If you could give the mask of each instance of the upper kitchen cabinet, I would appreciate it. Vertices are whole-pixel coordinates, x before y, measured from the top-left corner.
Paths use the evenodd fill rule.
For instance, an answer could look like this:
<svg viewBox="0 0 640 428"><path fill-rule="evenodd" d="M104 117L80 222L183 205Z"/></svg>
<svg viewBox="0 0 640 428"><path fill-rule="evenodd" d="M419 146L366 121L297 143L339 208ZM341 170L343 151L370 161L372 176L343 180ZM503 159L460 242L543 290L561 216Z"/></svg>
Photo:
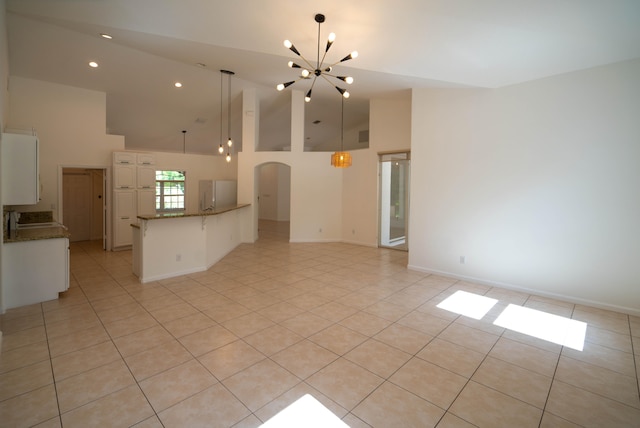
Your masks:
<svg viewBox="0 0 640 428"><path fill-rule="evenodd" d="M36 136L28 135L2 133L2 157L2 205L27 205L38 204L40 197L39 166L39 143Z"/></svg>
<svg viewBox="0 0 640 428"><path fill-rule="evenodd" d="M137 156L137 164L140 165L155 165L156 161L155 158L155 154L151 153L138 153Z"/></svg>
<svg viewBox="0 0 640 428"><path fill-rule="evenodd" d="M136 159L137 154L132 152L113 152L113 163L119 165L136 165Z"/></svg>

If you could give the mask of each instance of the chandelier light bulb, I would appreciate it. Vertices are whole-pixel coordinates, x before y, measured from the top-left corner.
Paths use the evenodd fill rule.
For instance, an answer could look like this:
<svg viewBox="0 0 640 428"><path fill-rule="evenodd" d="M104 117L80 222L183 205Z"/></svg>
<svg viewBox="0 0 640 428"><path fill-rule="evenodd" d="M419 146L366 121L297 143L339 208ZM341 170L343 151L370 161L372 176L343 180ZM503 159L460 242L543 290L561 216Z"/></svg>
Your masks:
<svg viewBox="0 0 640 428"><path fill-rule="evenodd" d="M334 34L333 32L329 34L328 39L329 42L332 43L334 42L336 37L335 32Z"/></svg>
<svg viewBox="0 0 640 428"><path fill-rule="evenodd" d="M285 40L284 42L284 46L289 49L294 45L288 40Z"/></svg>
<svg viewBox="0 0 640 428"><path fill-rule="evenodd" d="M222 145L221 143L218 149L218 150L220 154L224 153L224 150Z"/></svg>
<svg viewBox="0 0 640 428"><path fill-rule="evenodd" d="M230 163L229 162L231 161L231 157L229 153L227 153L226 158L226 162Z"/></svg>
<svg viewBox="0 0 640 428"><path fill-rule="evenodd" d="M280 83L282 84L278 84L276 88L277 88L278 91L280 91L284 90L285 87L284 84Z"/></svg>
<svg viewBox="0 0 640 428"><path fill-rule="evenodd" d="M350 93L347 91L346 90L343 94L344 99L345 98L349 98L350 97Z"/></svg>
<svg viewBox="0 0 640 428"><path fill-rule="evenodd" d="M231 137L230 136L227 142L228 147L231 147L233 144Z"/></svg>
<svg viewBox="0 0 640 428"><path fill-rule="evenodd" d="M353 77L349 76L347 76L345 80L346 83L348 84L352 84L354 80Z"/></svg>
<svg viewBox="0 0 640 428"><path fill-rule="evenodd" d="M358 53L357 51L354 51L350 54L352 59L353 59L357 58L359 54Z"/></svg>
<svg viewBox="0 0 640 428"><path fill-rule="evenodd" d="M301 73L301 75L303 78L307 78L308 77L310 73L309 70L305 69L303 69Z"/></svg>

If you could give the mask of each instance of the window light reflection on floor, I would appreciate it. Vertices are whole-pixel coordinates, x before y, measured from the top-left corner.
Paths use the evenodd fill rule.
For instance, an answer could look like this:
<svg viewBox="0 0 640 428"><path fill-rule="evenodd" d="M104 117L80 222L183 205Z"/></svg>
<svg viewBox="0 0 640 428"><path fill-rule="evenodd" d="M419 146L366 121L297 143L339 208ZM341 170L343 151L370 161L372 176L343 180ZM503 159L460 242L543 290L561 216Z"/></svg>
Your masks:
<svg viewBox="0 0 640 428"><path fill-rule="evenodd" d="M499 300L459 290L440 303L436 307L443 309L459 314L479 320L483 318L486 314Z"/></svg>
<svg viewBox="0 0 640 428"><path fill-rule="evenodd" d="M583 350L587 324L583 322L521 306L509 304L494 322L494 324L508 329L581 351Z"/></svg>

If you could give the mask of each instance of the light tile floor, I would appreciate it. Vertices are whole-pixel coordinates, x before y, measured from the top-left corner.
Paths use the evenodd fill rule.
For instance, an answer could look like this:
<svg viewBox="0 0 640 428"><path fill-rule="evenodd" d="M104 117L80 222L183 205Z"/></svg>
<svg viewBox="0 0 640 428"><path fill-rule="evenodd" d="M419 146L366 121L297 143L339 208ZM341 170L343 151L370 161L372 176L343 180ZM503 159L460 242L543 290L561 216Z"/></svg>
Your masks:
<svg viewBox="0 0 640 428"><path fill-rule="evenodd" d="M352 427L501 427L640 426L638 371L640 363L640 318L636 317L406 270L407 253L335 243L291 245L277 223L262 223L259 242L240 246L208 271L143 285L131 274L131 252L104 252L94 243L73 243L71 259L72 287L57 300L11 310L2 316L3 345L0 357L0 426L81 427L97 426L178 427L213 426L256 427L307 392L311 394ZM497 327L491 323L510 302L589 323L584 351L577 351ZM480 321L442 310L435 306L458 289L499 299L498 304Z"/></svg>

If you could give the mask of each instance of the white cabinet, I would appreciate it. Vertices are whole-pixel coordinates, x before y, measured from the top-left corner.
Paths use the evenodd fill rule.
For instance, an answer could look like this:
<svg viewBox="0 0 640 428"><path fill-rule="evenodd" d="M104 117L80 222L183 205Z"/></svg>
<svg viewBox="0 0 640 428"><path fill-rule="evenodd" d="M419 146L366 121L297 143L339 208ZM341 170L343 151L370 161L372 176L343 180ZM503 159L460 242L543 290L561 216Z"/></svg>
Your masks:
<svg viewBox="0 0 640 428"><path fill-rule="evenodd" d="M114 192L114 238L113 246L114 248L132 245L132 238L131 223L135 223L137 221L136 200L136 190L121 190Z"/></svg>
<svg viewBox="0 0 640 428"><path fill-rule="evenodd" d="M156 213L155 209L156 205L156 193L155 189L147 190L148 189L141 190L140 188L137 192L137 215L155 215Z"/></svg>
<svg viewBox="0 0 640 428"><path fill-rule="evenodd" d="M37 137L28 135L3 133L1 158L2 166L2 205L27 205L38 204L40 197L39 166L39 143Z"/></svg>
<svg viewBox="0 0 640 428"><path fill-rule="evenodd" d="M136 189L136 165L124 165L118 164L114 166L114 189Z"/></svg>
<svg viewBox="0 0 640 428"><path fill-rule="evenodd" d="M154 153L118 152L113 152L113 185L114 189L113 220L113 248L132 246L132 223L137 223L137 215L155 215L155 200L156 176L155 165L156 161Z"/></svg>
<svg viewBox="0 0 640 428"><path fill-rule="evenodd" d="M137 154L133 152L113 152L113 163L121 165L135 165L137 161Z"/></svg>
<svg viewBox="0 0 640 428"><path fill-rule="evenodd" d="M156 161L155 160L155 154L151 153L138 153L136 157L137 163L139 165L155 165Z"/></svg>
<svg viewBox="0 0 640 428"><path fill-rule="evenodd" d="M137 189L155 189L156 171L154 167L142 166L137 166Z"/></svg>
<svg viewBox="0 0 640 428"><path fill-rule="evenodd" d="M57 293L66 291L69 287L69 238L56 238L7 243L3 244L2 270L3 290L3 304L5 309L38 303L59 298Z"/></svg>

